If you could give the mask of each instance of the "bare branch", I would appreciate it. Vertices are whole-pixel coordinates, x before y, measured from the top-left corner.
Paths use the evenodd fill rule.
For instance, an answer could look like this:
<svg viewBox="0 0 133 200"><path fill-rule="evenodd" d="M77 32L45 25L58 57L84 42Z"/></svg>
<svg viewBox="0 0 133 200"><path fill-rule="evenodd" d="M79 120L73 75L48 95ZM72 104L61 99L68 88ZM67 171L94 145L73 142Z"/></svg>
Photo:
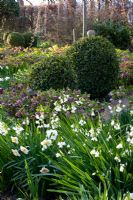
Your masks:
<svg viewBox="0 0 133 200"><path fill-rule="evenodd" d="M31 0L25 0L32 6L34 5L29 1Z"/></svg>

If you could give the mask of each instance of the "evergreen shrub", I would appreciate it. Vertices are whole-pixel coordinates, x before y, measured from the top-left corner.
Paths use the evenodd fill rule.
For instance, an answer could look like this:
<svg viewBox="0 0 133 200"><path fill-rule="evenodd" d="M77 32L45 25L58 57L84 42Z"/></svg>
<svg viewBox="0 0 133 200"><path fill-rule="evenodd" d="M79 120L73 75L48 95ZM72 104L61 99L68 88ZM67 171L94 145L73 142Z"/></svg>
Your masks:
<svg viewBox="0 0 133 200"><path fill-rule="evenodd" d="M69 61L65 55L60 55L58 54L47 57L42 61L34 66L31 75L31 84L34 89L47 90L51 88L56 89L60 89L69 87L70 88L75 88L76 86L76 75L72 65L71 61Z"/></svg>
<svg viewBox="0 0 133 200"><path fill-rule="evenodd" d="M118 76L119 72L119 64L114 45L106 39L99 36L95 37L87 38L82 39L77 42L68 50L67 55L68 56L70 60L72 60L75 65L75 69L77 72L78 85L79 89L81 89L82 92L86 92L90 94L92 98L101 98L106 97L107 94L114 88L117 81Z"/></svg>
<svg viewBox="0 0 133 200"><path fill-rule="evenodd" d="M24 47L25 45L25 40L22 34L18 32L13 32L9 34L7 38L7 43L13 47L20 47L18 46Z"/></svg>

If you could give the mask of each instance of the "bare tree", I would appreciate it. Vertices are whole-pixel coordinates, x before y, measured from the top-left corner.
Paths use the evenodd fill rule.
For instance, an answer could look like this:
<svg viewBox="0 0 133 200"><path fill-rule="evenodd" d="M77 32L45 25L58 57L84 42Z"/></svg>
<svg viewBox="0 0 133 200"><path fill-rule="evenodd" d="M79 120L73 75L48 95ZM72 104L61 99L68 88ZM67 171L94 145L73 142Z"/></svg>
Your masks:
<svg viewBox="0 0 133 200"><path fill-rule="evenodd" d="M86 25L87 17L87 0L82 0L83 6L83 11L82 9L83 15L82 13L83 17L83 25L82 36L85 37L86 36L87 28L87 23Z"/></svg>

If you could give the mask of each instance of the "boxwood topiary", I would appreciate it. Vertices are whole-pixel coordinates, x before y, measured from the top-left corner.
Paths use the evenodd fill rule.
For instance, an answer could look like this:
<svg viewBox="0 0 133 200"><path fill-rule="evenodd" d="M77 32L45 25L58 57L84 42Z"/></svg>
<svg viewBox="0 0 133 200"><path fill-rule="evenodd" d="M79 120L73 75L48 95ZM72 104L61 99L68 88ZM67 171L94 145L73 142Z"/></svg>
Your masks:
<svg viewBox="0 0 133 200"><path fill-rule="evenodd" d="M25 47L36 47L37 45L37 36L34 36L34 34L30 32L25 33L23 34L25 41Z"/></svg>
<svg viewBox="0 0 133 200"><path fill-rule="evenodd" d="M111 43L106 39L99 36L95 37L87 38L82 39L77 42L68 50L67 55L72 59L75 64L75 65L77 72L78 82L79 88L82 92L86 92L91 94L91 98L103 98L112 90L116 83L118 77L119 71L119 64L115 50L115 49L112 43Z"/></svg>
<svg viewBox="0 0 133 200"><path fill-rule="evenodd" d="M18 47L19 46L24 47L25 45L25 40L22 34L18 32L13 32L9 34L7 38L7 43L13 47Z"/></svg>
<svg viewBox="0 0 133 200"><path fill-rule="evenodd" d="M70 61L69 61L65 55L58 55L56 54L46 58L38 64L36 64L33 68L30 79L31 85L31 87L35 89L46 90L51 88L56 89L60 89L69 87L70 88L75 88L76 84L76 76L73 68Z"/></svg>

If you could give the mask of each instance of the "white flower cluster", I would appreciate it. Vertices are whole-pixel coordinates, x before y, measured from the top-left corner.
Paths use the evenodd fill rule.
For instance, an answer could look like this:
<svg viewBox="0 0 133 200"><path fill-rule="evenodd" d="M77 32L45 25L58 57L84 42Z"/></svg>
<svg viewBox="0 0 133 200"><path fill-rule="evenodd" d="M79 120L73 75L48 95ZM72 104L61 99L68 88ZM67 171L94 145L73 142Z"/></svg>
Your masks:
<svg viewBox="0 0 133 200"><path fill-rule="evenodd" d="M5 135L3 136L7 135L9 129L8 128L4 122L0 122L0 135Z"/></svg>
<svg viewBox="0 0 133 200"><path fill-rule="evenodd" d="M28 120L28 116L22 123L23 125L27 125L27 127L30 123L29 118Z"/></svg>
<svg viewBox="0 0 133 200"><path fill-rule="evenodd" d="M75 132L79 132L81 130L78 128L79 127L74 124L72 124L71 127L74 133Z"/></svg>
<svg viewBox="0 0 133 200"><path fill-rule="evenodd" d="M90 130L86 132L86 136L91 137L89 138L93 141L98 141L98 136L101 132L101 128L99 127L95 129L94 127L93 128L92 126Z"/></svg>
<svg viewBox="0 0 133 200"><path fill-rule="evenodd" d="M24 129L22 126L18 125L17 124L14 128L13 126L13 130L17 133L15 134L20 135Z"/></svg>
<svg viewBox="0 0 133 200"><path fill-rule="evenodd" d="M54 104L55 108L54 109L55 112L59 112L63 111L65 112L70 111L71 113L75 113L77 109L77 106L82 105L84 100L83 98L78 98L80 99L76 101L71 103L68 103L70 96L68 95L63 94L63 95L59 97L59 98Z"/></svg>
<svg viewBox="0 0 133 200"><path fill-rule="evenodd" d="M84 126L86 123L86 121L82 119L79 121L80 126Z"/></svg>
<svg viewBox="0 0 133 200"><path fill-rule="evenodd" d="M46 150L48 147L52 145L52 141L49 139L44 139L41 143L42 147L42 151Z"/></svg>
<svg viewBox="0 0 133 200"><path fill-rule="evenodd" d="M121 160L117 155L116 157L115 155L114 160L120 163L121 161Z"/></svg>
<svg viewBox="0 0 133 200"><path fill-rule="evenodd" d="M56 140L58 135L58 134L57 130L51 129L49 130L47 130L46 133L46 137L41 143L42 147L42 151L46 150L48 147L52 145L52 142Z"/></svg>
<svg viewBox="0 0 133 200"><path fill-rule="evenodd" d="M113 119L112 118L111 125L115 130L120 130L121 128L120 129L120 124L117 120L117 122Z"/></svg>
<svg viewBox="0 0 133 200"><path fill-rule="evenodd" d="M77 106L82 105L84 100L85 99L80 98L77 101L73 102L69 102L70 95L62 94L54 104L55 107L54 107L53 111L52 116L50 119L48 124L45 123L45 119L44 114L43 112L40 113L35 115L37 127L40 128L45 128L46 130L46 135L45 139L41 142L42 149L43 151L47 149L48 147L52 145L53 141L57 140L58 134L57 130L60 125L60 120L58 116L58 112L59 113L62 111L66 112L68 111L74 114L77 109L76 105ZM60 147L58 148L63 148L67 144L63 140L59 141L57 145ZM85 125L86 123L87 122L82 119L79 122L79 124L81 127ZM78 131L79 131L79 126L75 127L74 126L72 127L75 132ZM60 153L59 152L55 155L58 157L60 157ZM69 145L67 145L67 148L68 148Z"/></svg>
<svg viewBox="0 0 133 200"><path fill-rule="evenodd" d="M119 164L120 168L119 167L120 172L124 172L124 170L126 166L126 164L124 164L120 163L121 161L119 157L117 156L115 156L114 160L119 163Z"/></svg>
<svg viewBox="0 0 133 200"><path fill-rule="evenodd" d="M94 149L92 149L90 153L91 155L95 157L99 157L100 155L99 151L98 151Z"/></svg>
<svg viewBox="0 0 133 200"><path fill-rule="evenodd" d="M122 100L119 100L117 105L113 107L109 105L108 108L110 112L110 113L114 114L119 113L127 106L123 104L122 105Z"/></svg>
<svg viewBox="0 0 133 200"><path fill-rule="evenodd" d="M120 172L123 172L125 168L125 164L120 164Z"/></svg>
<svg viewBox="0 0 133 200"><path fill-rule="evenodd" d="M50 125L52 129L55 129L59 127L60 121L59 117L55 114L53 114L53 115L50 119Z"/></svg>
<svg viewBox="0 0 133 200"><path fill-rule="evenodd" d="M109 132L108 135L108 136L106 140L109 142L112 138L112 136Z"/></svg>
<svg viewBox="0 0 133 200"><path fill-rule="evenodd" d="M44 117L45 119L44 114L45 113L41 112L40 113L35 115L37 127L40 128L49 128L49 123L48 125L44 123Z"/></svg>
<svg viewBox="0 0 133 200"><path fill-rule="evenodd" d="M55 109L54 107L54 111L58 112L65 111L65 112L69 110L70 110L70 106L69 106L66 104L65 104L69 99L69 95L65 95L65 94L61 96L60 95L59 100L58 100L54 103Z"/></svg>
<svg viewBox="0 0 133 200"><path fill-rule="evenodd" d="M12 149L12 152L14 156L19 157L21 156L20 151L25 154L27 155L29 152L29 151L26 147L22 146L20 146L20 150L19 151L16 149Z"/></svg>

